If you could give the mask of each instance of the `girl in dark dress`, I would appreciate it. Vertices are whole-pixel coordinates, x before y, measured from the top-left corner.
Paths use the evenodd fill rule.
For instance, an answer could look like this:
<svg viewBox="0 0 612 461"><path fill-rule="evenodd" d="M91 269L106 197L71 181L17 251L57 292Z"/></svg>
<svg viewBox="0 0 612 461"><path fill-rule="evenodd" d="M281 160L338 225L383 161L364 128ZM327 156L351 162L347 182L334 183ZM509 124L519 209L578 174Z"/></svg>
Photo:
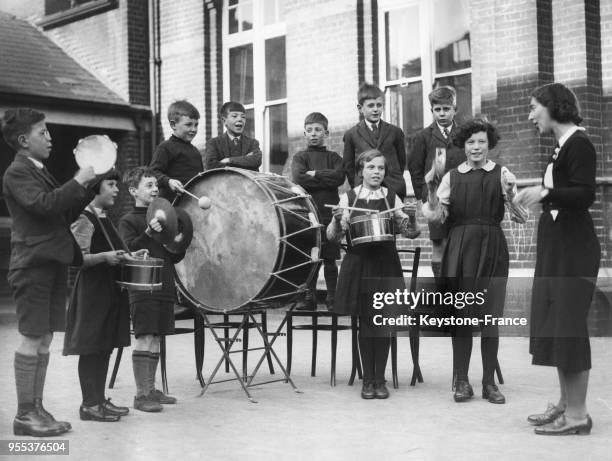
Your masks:
<svg viewBox="0 0 612 461"><path fill-rule="evenodd" d="M117 182L120 174L115 170L111 170L94 188L97 195L72 226L72 231L82 251L84 263L77 275L67 314L63 355L79 355L78 373L83 398L79 413L82 420L110 422L118 421L121 416L128 413L128 408L116 406L106 399L104 392L109 360L113 348L130 346L129 308L127 302L127 295L121 291L116 283L117 267L122 258L123 250L112 250L106 236L110 238L115 249L122 249L122 244L105 212L114 204L118 191Z"/></svg>
<svg viewBox="0 0 612 461"><path fill-rule="evenodd" d="M435 184L434 169L426 176L429 192L428 202L423 206L424 215L431 222L448 222L450 230L442 261L442 275L449 290L454 293L469 293L486 292L484 305L452 310L454 317L472 318L486 314L496 317L502 317L509 266L509 255L506 241L501 225L507 207L513 220L525 223L527 213L510 202L516 190L516 178L507 169L487 159L489 149L494 148L499 138L497 131L490 123L477 119L467 122L459 127L453 142L465 151L466 161L444 175L439 185ZM457 403L472 399L473 389L469 383L468 374L472 345L472 325L455 325L452 330L454 399ZM505 398L496 385L494 379L499 341L499 331L496 325L481 323L481 350L483 366L482 396L492 403L505 404Z"/></svg>
<svg viewBox="0 0 612 461"><path fill-rule="evenodd" d="M554 83L537 88L531 95L529 118L541 134L553 134L558 144L545 172L542 185L525 188L514 200L527 206L541 203L542 209L538 227L536 264L532 294L530 351L535 365L553 366L557 368L560 387L560 398L556 405L550 404L545 413L530 415L527 420L536 427L535 434L546 435L589 434L593 423L585 407L591 358L587 319L600 263L600 246L589 210L595 198L596 154L594 147L579 124L582 120L575 95L562 84Z"/></svg>
<svg viewBox="0 0 612 461"><path fill-rule="evenodd" d="M357 160L358 172L363 178L363 184L342 195L338 207L333 210L334 217L326 230L329 241L339 241L346 233L347 243L347 252L341 264L333 310L337 314L360 316L359 343L363 372L363 386L361 396L365 399L388 399L389 393L385 384L385 371L390 345L389 329L374 325L373 316L380 311L374 311L372 294L376 292L395 292L396 288L404 291L405 287L401 265L394 241L381 242L370 246L353 246L347 229L351 218L366 213L347 210L345 206L382 211L402 206L402 202L394 192L382 186L386 168L385 157L378 150L371 150L361 153ZM404 209L392 212L393 229L399 229L407 238L415 238L418 234L415 230L408 213L414 217L415 205L406 205Z"/></svg>

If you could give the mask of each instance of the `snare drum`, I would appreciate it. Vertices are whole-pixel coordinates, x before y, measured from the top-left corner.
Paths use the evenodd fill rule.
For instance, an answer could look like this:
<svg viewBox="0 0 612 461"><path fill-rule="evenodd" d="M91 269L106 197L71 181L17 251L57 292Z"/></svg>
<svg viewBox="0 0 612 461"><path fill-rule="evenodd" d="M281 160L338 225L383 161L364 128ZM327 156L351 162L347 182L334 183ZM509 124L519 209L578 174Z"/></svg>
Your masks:
<svg viewBox="0 0 612 461"><path fill-rule="evenodd" d="M315 205L308 194L300 187L281 176L233 168L209 170L196 176L184 186L197 197L206 196L212 200L212 207L204 210L198 207L198 201L186 194L174 200L174 206L188 212L193 224L193 238L183 261L175 266L178 289L194 305L205 310L224 312L250 307L254 302L276 300L298 293L312 278L317 268L321 241L320 225Z"/></svg>
<svg viewBox="0 0 612 461"><path fill-rule="evenodd" d="M124 288L133 291L156 291L162 289L162 277L163 259L147 257L126 256L126 259L121 262L120 271L120 280L117 280L117 284Z"/></svg>
<svg viewBox="0 0 612 461"><path fill-rule="evenodd" d="M349 222L349 233L352 246L360 246L371 245L383 242L394 242L394 236L392 230L392 219L389 213L384 214L374 213L353 216Z"/></svg>

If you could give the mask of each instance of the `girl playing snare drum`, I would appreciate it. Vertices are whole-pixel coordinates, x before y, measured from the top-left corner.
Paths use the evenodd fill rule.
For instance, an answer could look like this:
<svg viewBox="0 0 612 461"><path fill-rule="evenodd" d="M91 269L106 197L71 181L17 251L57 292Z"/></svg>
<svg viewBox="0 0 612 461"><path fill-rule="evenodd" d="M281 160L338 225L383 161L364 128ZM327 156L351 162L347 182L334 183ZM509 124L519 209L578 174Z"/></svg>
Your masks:
<svg viewBox="0 0 612 461"><path fill-rule="evenodd" d="M360 316L359 343L364 375L361 395L363 399L388 398L389 394L385 384L385 371L390 345L389 332L385 329L374 325L373 315L380 313L372 308L372 294L378 292L394 292L405 288L402 269L394 240L364 246L352 244L350 233L347 232L351 218L365 214L365 211L350 211L347 207L375 210L380 212L402 206L401 201L393 191L382 186L386 168L385 157L377 150L369 150L359 155L357 162L358 174L362 176L363 183L340 197L339 205L333 211L334 217L327 229L327 239L339 241L346 233L347 243L347 252L341 265L333 311L339 314ZM420 232L415 228L414 215L416 204L391 212L391 234L398 228L407 238L415 238Z"/></svg>

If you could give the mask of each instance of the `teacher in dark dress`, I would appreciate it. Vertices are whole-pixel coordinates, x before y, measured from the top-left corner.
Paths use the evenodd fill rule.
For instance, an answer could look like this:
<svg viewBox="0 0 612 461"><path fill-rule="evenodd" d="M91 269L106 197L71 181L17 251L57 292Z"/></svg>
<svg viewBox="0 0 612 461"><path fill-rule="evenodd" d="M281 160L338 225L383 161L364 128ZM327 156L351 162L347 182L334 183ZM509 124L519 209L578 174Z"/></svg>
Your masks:
<svg viewBox="0 0 612 461"><path fill-rule="evenodd" d="M529 416L527 421L536 426L536 434L547 435L589 434L592 426L592 421L585 408L591 357L587 325L587 317L595 286L600 260L600 246L589 210L595 198L596 156L595 148L579 124L582 120L575 95L562 84L554 83L537 88L531 95L529 118L541 134L553 134L558 144L545 172L542 185L526 188L517 195L516 201L525 205L542 204L542 210L538 227L536 264L532 295L530 351L534 364L557 367L560 387L560 399L556 405L551 404L544 413Z"/></svg>

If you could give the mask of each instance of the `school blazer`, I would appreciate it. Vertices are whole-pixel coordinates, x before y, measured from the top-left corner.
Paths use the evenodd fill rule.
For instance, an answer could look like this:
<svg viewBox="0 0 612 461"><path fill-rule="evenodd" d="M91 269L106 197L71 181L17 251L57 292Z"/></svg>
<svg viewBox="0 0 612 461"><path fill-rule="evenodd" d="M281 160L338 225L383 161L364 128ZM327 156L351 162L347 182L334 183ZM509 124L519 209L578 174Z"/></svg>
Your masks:
<svg viewBox="0 0 612 461"><path fill-rule="evenodd" d="M418 200L427 201L428 196L428 192L424 177L426 173L430 170L435 156L436 148L446 148L446 162L445 173L456 167L465 160L465 155L463 150L453 144L452 140L452 136L457 129L456 124L452 125L448 139L445 139L435 121L432 124L417 133L414 138L413 143L408 159L408 166L415 195Z"/></svg>
<svg viewBox="0 0 612 461"><path fill-rule="evenodd" d="M403 176L406 160L403 131L399 128L381 120L379 124L379 136L377 141L363 119L358 124L347 131L343 138L344 143L343 162L349 183L352 188L361 183L361 179L357 175L357 169L356 160L360 153L372 149L377 149L384 155L387 165L386 173L383 185L392 189L403 199L406 194L405 180Z"/></svg>
<svg viewBox="0 0 612 461"><path fill-rule="evenodd" d="M7 169L3 178L2 191L13 222L11 234L11 253L9 265L10 270L26 268L50 262L78 265L82 265L82 254L70 230L70 224L78 217L80 213L95 196L94 192L85 188L73 179L61 186L52 177L36 167L31 160L22 154L17 154L14 160Z"/></svg>
<svg viewBox="0 0 612 461"><path fill-rule="evenodd" d="M241 156L235 156L231 157L230 142L232 142L225 132L223 135L210 139L206 144L205 148L206 170L228 166L242 168L257 171L261 165L262 161L262 154L257 140L246 136L242 134L241 152ZM230 162L226 165L219 162L226 158L230 158ZM253 153L250 155L246 154Z"/></svg>

